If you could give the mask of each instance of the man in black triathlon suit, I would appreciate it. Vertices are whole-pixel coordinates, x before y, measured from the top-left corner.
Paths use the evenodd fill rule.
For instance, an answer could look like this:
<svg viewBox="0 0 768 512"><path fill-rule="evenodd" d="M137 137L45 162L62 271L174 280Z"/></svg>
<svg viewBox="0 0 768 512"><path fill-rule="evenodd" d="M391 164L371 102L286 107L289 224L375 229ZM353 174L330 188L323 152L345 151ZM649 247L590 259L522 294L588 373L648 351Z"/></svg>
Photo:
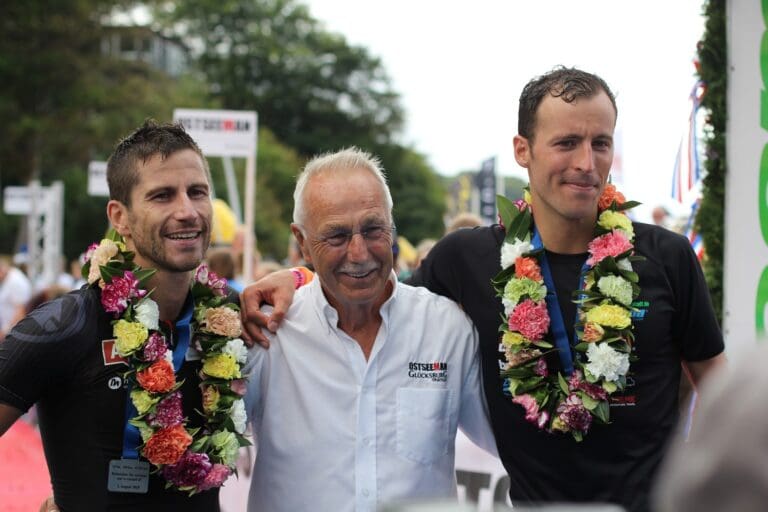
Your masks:
<svg viewBox="0 0 768 512"><path fill-rule="evenodd" d="M506 361L498 329L505 310L490 281L501 270L500 254L505 232L500 225L459 230L440 240L408 282L426 287L460 303L479 331L484 387L499 453L510 479L510 497L514 505L551 502L599 502L620 504L631 512L649 511L649 490L678 416L677 401L682 362L696 385L706 373L724 362L722 334L717 324L702 271L686 238L653 225L633 223L635 234L634 251L646 259L632 264L639 277L640 294L633 303L634 339L633 352L638 358L631 363L625 390L610 396L610 425L593 424L582 442L575 442L570 435L550 434L525 419L525 410L504 393L500 372ZM617 113L614 95L600 77L575 69L558 68L527 83L520 97L518 134L514 139L515 160L528 170L534 221L542 237L563 319L577 317L572 293L579 288L579 278L595 228L598 201L606 185L613 157L613 136ZM272 329L282 320L291 279L288 274L275 274L249 288L242 295L244 314L255 323L248 322L244 330L254 339L263 339L254 325L269 322ZM269 320L260 315L257 306L262 299L277 302ZM564 322L569 339L573 339L573 322ZM557 356L550 361L559 370Z"/></svg>
<svg viewBox="0 0 768 512"><path fill-rule="evenodd" d="M175 490L165 490L165 481L154 473L150 474L145 493L109 492L110 462L121 459L127 417L124 375L129 368L115 348L111 314L104 312L98 287L85 287L39 307L18 323L0 346L0 435L25 411L37 403L41 433L56 504L61 511L157 511L178 510L207 512L219 510L218 487L193 495ZM180 330L189 328L176 323L191 309L190 281L194 270L201 262L209 245L211 220L210 177L207 162L195 142L178 125L160 125L149 121L118 145L107 166L110 195L107 213L113 228L124 237L128 250L136 252L135 264L157 270L147 285L159 308L160 328L173 350ZM182 406L188 430L201 425L200 360L189 350L175 378L182 382Z"/></svg>

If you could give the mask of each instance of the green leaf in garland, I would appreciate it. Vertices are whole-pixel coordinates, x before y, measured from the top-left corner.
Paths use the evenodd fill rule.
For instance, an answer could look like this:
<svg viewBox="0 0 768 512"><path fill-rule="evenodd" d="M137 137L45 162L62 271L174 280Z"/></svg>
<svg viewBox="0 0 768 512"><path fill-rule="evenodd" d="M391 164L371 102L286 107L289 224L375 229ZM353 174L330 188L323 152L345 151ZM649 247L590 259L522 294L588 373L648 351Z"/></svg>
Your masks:
<svg viewBox="0 0 768 512"><path fill-rule="evenodd" d="M631 200L632 201L627 201L621 205L617 205L615 201L612 203L611 207L617 211L623 211L636 207L643 203L637 201Z"/></svg>
<svg viewBox="0 0 768 512"><path fill-rule="evenodd" d="M532 221L530 210L526 209L522 211L518 211L516 218L515 216L507 228L505 242L512 243L517 240L525 240L529 237Z"/></svg>
<svg viewBox="0 0 768 512"><path fill-rule="evenodd" d="M497 195L497 206L502 223L506 230L510 226L514 217L516 217L519 211L512 201L502 195Z"/></svg>
<svg viewBox="0 0 768 512"><path fill-rule="evenodd" d="M592 408L592 413L604 423L609 423L609 416L610 412L609 405L607 400L601 400L593 410Z"/></svg>
<svg viewBox="0 0 768 512"><path fill-rule="evenodd" d="M558 372L558 383L560 387L560 388L565 395L569 395L569 388L567 383L562 374Z"/></svg>
<svg viewBox="0 0 768 512"><path fill-rule="evenodd" d="M578 392L579 395L585 408L591 411L595 410L598 405L600 401L593 398L583 392Z"/></svg>
<svg viewBox="0 0 768 512"><path fill-rule="evenodd" d="M156 273L156 269L150 268L146 269L142 269L135 272L134 273L135 278L139 281L141 287L148 279Z"/></svg>

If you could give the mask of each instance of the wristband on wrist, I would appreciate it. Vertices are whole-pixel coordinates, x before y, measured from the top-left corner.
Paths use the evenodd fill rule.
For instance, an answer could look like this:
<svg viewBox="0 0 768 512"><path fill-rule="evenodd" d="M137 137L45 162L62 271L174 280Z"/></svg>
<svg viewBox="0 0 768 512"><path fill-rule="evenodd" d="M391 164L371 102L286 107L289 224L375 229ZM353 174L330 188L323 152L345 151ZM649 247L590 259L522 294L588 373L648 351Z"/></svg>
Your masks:
<svg viewBox="0 0 768 512"><path fill-rule="evenodd" d="M314 274L312 271L305 267L294 267L290 269L294 276L294 281L295 289L297 289L312 281Z"/></svg>

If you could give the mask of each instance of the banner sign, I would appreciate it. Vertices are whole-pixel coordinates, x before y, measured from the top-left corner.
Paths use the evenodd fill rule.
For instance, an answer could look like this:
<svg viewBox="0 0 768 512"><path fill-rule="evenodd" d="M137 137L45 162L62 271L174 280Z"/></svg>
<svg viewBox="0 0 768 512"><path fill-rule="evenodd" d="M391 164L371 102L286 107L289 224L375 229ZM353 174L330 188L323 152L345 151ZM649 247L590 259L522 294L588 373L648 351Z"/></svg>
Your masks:
<svg viewBox="0 0 768 512"><path fill-rule="evenodd" d="M14 215L29 215L33 210L33 201L41 212L45 203L49 201L49 197L50 187L36 187L38 193L34 194L32 187L14 186L9 186L4 188L3 201L3 207L4 213Z"/></svg>
<svg viewBox="0 0 768 512"><path fill-rule="evenodd" d="M248 157L256 154L257 128L257 117L255 111L243 111L192 109L174 109L174 121L182 124L187 132L197 143L206 156L233 157Z"/></svg>
<svg viewBox="0 0 768 512"><path fill-rule="evenodd" d="M107 179L107 162L101 161L90 161L88 169L88 194L91 196L100 196L109 197L109 191Z"/></svg>
<svg viewBox="0 0 768 512"><path fill-rule="evenodd" d="M492 224L497 221L496 208L496 157L491 157L482 162L480 171L475 175L475 184L479 192L480 203L479 204L479 211L480 215L487 224Z"/></svg>

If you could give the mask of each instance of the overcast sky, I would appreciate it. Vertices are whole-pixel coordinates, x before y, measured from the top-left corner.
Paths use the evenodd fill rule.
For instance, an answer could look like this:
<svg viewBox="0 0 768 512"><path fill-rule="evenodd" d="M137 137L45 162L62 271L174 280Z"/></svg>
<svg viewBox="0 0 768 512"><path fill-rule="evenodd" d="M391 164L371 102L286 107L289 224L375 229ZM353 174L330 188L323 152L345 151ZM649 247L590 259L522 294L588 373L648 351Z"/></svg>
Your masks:
<svg viewBox="0 0 768 512"><path fill-rule="evenodd" d="M441 174L452 175L462 170L477 169L483 159L497 155L500 173L524 176L511 155L512 137L516 134L517 100L525 82L559 64L578 67L601 75L616 93L619 112L617 129L624 174L622 187L629 196L646 204L638 210L641 220L645 220L651 207L659 203L675 208L669 192L677 148L686 125L689 94L694 82L696 44L703 32L702 0L647 0L640 2L617 0L475 0L468 2L437 0L305 0L313 16L324 22L327 29L344 34L350 43L368 47L372 54L381 57L400 95L408 118L403 142L413 144Z"/></svg>

